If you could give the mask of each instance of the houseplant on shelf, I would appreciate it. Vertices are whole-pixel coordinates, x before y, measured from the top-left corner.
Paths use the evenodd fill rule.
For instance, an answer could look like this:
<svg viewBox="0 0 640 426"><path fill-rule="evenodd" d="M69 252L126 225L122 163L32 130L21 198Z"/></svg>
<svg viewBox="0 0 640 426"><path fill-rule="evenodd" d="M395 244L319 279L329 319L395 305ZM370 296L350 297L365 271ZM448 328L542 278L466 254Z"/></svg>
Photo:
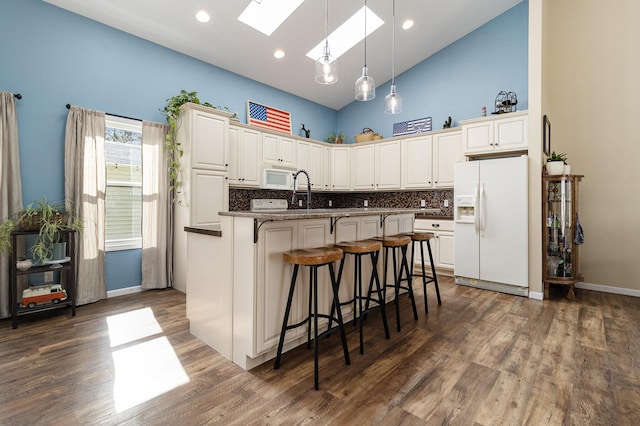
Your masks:
<svg viewBox="0 0 640 426"><path fill-rule="evenodd" d="M334 133L336 132L331 132L327 137L325 140L326 142L334 144L341 144L346 141L346 135L342 132Z"/></svg>
<svg viewBox="0 0 640 426"><path fill-rule="evenodd" d="M552 175L561 175L564 173L567 157L565 153L556 153L554 150L547 159L546 168L547 174Z"/></svg>
<svg viewBox="0 0 640 426"><path fill-rule="evenodd" d="M62 232L70 230L77 231L82 230L82 220L78 218L73 218L70 212L66 210L63 203L53 203L45 198L30 203L26 208L0 223L0 253L7 254L11 251L11 234L14 230L25 231L39 231L29 250L37 263L41 264L54 259L54 246L60 242Z"/></svg>

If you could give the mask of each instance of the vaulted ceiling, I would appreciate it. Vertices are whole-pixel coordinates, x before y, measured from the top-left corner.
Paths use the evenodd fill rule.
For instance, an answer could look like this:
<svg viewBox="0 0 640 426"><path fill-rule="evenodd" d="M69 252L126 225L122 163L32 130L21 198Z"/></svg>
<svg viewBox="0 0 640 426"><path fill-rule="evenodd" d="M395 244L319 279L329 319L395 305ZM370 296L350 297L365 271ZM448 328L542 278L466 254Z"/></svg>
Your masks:
<svg viewBox="0 0 640 426"><path fill-rule="evenodd" d="M364 43L360 42L339 58L339 81L332 85L321 85L314 82L314 61L304 55L325 38L325 0L305 0L284 23L268 37L236 19L252 0L42 0L49 3L251 79L334 109L340 109L354 100L354 83L361 74L364 63ZM400 74L514 6L523 0L396 0L396 75ZM384 24L367 38L367 67L377 86L377 96L384 96L388 93L391 76L392 0L367 0L367 6L383 20ZM335 29L364 5L364 0L329 0L329 33ZM208 23L199 23L194 16L200 10L206 10L212 18ZM401 22L410 18L416 23L408 30L401 29ZM283 49L286 57L276 60L273 55L276 49Z"/></svg>

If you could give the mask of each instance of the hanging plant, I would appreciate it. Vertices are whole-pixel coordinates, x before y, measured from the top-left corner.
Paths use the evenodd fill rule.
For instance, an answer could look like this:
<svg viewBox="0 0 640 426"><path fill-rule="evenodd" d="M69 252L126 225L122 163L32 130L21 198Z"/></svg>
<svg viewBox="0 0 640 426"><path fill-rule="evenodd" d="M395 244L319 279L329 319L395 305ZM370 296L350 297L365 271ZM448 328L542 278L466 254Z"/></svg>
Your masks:
<svg viewBox="0 0 640 426"><path fill-rule="evenodd" d="M169 128L164 147L169 154L168 168L170 184L169 189L172 199L175 202L182 186L180 160L184 153L180 143L177 138L181 108L185 103L192 103L226 111L230 110L226 107L215 106L208 102L200 102L196 92L188 92L183 89L179 94L166 100L166 105L160 111L165 115ZM230 119L236 119L237 115L235 112Z"/></svg>

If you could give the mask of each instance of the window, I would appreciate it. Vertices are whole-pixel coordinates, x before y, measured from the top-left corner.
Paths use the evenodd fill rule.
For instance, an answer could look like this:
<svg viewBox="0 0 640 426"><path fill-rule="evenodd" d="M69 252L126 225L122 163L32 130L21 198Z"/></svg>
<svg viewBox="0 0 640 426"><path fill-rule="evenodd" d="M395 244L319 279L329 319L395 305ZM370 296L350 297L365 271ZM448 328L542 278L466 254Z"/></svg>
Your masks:
<svg viewBox="0 0 640 426"><path fill-rule="evenodd" d="M138 121L107 115L105 121L106 126L105 145L106 185L106 251L111 251L141 248L142 174L142 124Z"/></svg>

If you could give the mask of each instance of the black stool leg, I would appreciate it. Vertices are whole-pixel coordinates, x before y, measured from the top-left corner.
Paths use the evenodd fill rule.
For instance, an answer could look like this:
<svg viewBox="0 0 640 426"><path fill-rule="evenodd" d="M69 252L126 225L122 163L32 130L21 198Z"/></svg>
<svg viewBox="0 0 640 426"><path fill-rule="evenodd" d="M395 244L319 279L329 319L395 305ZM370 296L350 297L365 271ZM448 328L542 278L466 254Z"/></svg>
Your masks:
<svg viewBox="0 0 640 426"><path fill-rule="evenodd" d="M341 311L338 307L336 310L337 319L342 342L345 360L346 365L350 365L350 361L343 321ZM335 278L335 274L333 264L329 263L329 268L332 288L333 290L333 298L335 306L339 306L338 289L337 284Z"/></svg>
<svg viewBox="0 0 640 426"><path fill-rule="evenodd" d="M425 313L428 313L427 292L427 283L425 265L424 259L424 255L423 242L421 241L419 242L421 254L422 263L421 261L422 278L423 282L424 297ZM430 261L433 262L431 258L431 254L429 250L429 253ZM430 264L433 266L433 263Z"/></svg>
<svg viewBox="0 0 640 426"><path fill-rule="evenodd" d="M418 320L417 310L411 281L409 278L410 277L409 270L407 263L407 258L406 253L409 245L401 246L402 255L400 276L399 283L402 279L402 268L406 271L408 283L408 291L413 311L414 316L414 320Z"/></svg>
<svg viewBox="0 0 640 426"><path fill-rule="evenodd" d="M281 331L274 368L275 369L279 369L282 352L288 320L289 318L291 307L295 286L299 265L295 264L294 266L290 288L282 326Z"/></svg>
<svg viewBox="0 0 640 426"><path fill-rule="evenodd" d="M312 283L313 291L313 303L314 335L314 386L315 390L319 390L319 376L318 372L319 368L318 355L318 298L317 284L318 280L317 266L311 266L311 270L310 279Z"/></svg>
<svg viewBox="0 0 640 426"><path fill-rule="evenodd" d="M398 275L397 266L396 250L395 246L392 250L392 255L394 278L394 283L395 291L394 300L396 312L397 330L399 332L401 331L400 318L399 300L400 284L400 280ZM400 277L402 276L402 266L401 264Z"/></svg>
<svg viewBox="0 0 640 426"><path fill-rule="evenodd" d="M430 262L433 276L433 280L435 287L437 296L438 304L441 305L441 300L437 278L437 276L433 259L432 252L430 245L430 241L427 241L427 245ZM426 293L426 287L425 289L425 295Z"/></svg>
<svg viewBox="0 0 640 426"><path fill-rule="evenodd" d="M341 279L346 256L343 256L340 263L337 279L337 286L338 290L341 283ZM332 303L329 317L328 328L326 329L331 329L334 315L335 313L336 308L340 309L340 305L335 306L335 303Z"/></svg>
<svg viewBox="0 0 640 426"><path fill-rule="evenodd" d="M380 307L384 330L386 339L390 339L390 335L386 315L385 302L383 294L380 284L379 277L377 271L377 264L379 256L379 252L372 252L371 256L373 268L371 280L369 288L368 297L370 297L373 282L375 281L376 285L376 290L378 295L378 299ZM367 305L365 309L368 310L368 306L369 300L367 300Z"/></svg>

